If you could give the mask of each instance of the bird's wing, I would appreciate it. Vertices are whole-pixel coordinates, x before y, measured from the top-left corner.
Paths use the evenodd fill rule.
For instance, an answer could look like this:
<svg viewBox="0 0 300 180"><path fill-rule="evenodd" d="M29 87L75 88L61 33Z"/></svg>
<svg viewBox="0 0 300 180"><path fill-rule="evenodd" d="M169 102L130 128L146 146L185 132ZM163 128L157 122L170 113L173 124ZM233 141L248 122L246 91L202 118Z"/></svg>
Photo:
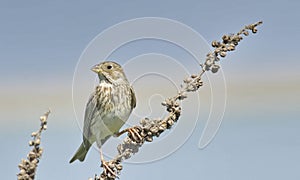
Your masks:
<svg viewBox="0 0 300 180"><path fill-rule="evenodd" d="M130 87L131 95L131 100L132 98L131 103L131 105L132 109L136 107L136 98L135 93L132 87Z"/></svg>
<svg viewBox="0 0 300 180"><path fill-rule="evenodd" d="M93 93L92 93L87 103L85 111L84 123L83 132L83 136L84 144L91 143L93 142L89 142L91 134L90 129L90 124L92 123L93 117L94 119L97 104L97 100L95 96L95 92Z"/></svg>

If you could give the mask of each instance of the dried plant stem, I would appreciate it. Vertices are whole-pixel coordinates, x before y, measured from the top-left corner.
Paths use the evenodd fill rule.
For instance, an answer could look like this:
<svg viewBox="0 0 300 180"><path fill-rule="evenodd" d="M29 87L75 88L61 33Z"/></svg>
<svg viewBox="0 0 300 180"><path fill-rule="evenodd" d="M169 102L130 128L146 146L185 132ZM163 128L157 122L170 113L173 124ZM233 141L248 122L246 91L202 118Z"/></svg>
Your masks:
<svg viewBox="0 0 300 180"><path fill-rule="evenodd" d="M118 154L111 160L105 163L107 165L103 167L103 171L100 176L95 175L94 180L113 180L117 178L117 175L119 175L122 169L121 161L128 159L133 155L138 152L139 148L146 142L152 142L154 137L159 137L166 129L170 129L177 121L181 114L181 109L179 101L183 100L188 97L185 95L189 92L194 92L198 90L203 84L201 78L203 74L207 71L211 71L212 73L216 73L220 67L218 64L221 58L225 57L229 51L234 51L239 42L243 39L243 36L248 36L250 30L253 34L257 32L257 26L263 23L260 20L259 22L252 24L246 26L237 33L236 34L224 35L222 38L222 42L216 41L212 42L213 51L207 54L204 64L199 65L203 68L197 75L192 75L184 80L184 85L178 93L173 97L168 98L161 104L166 107L166 109L169 113L167 116L161 119L156 119L150 120L147 118L141 120L139 125L132 127L127 129L122 132L128 132L127 136L122 143L117 146Z"/></svg>
<svg viewBox="0 0 300 180"><path fill-rule="evenodd" d="M197 74L193 75L183 80L184 84L179 92L173 97L167 98L162 104L168 112L168 114L165 118L151 120L147 118L141 120L140 124L129 128L120 133L129 132L122 143L117 146L118 153L112 160L105 162L105 166L103 166L103 171L100 176L95 175L95 177L89 180L115 180L123 168L121 162L124 160L128 159L133 155L138 152L139 148L146 142L152 142L154 137L159 137L166 129L170 129L177 121L181 114L181 108L179 102L187 98L187 93L197 91L203 84L201 77L207 71L214 73L218 72L220 67L218 63L220 59L225 57L229 51L234 51L239 42L243 39L243 36L248 36L250 30L253 34L257 32L257 26L263 23L261 21L246 26L236 34L224 35L222 38L222 42L216 41L212 42L213 51L207 54L204 64L200 64L202 70ZM34 180L36 173L38 164L43 152L43 148L40 145L42 132L47 129L47 121L50 110L40 117L41 124L39 130L30 134L34 139L29 141L29 146L33 146L32 150L27 154L27 159L22 159L20 164L18 166L20 171L17 175L17 180Z"/></svg>
<svg viewBox="0 0 300 180"><path fill-rule="evenodd" d="M34 139L29 141L29 146L33 146L32 150L28 153L27 158L28 159L22 159L20 164L18 166L20 170L20 171L17 175L17 179L20 180L33 180L35 177L37 169L38 164L43 152L43 148L41 146L40 148L41 139L41 135L43 131L47 129L47 122L48 116L50 113L50 111L47 111L44 115L40 117L41 125L40 123L40 128L38 131L34 132L33 131L31 135L33 138Z"/></svg>

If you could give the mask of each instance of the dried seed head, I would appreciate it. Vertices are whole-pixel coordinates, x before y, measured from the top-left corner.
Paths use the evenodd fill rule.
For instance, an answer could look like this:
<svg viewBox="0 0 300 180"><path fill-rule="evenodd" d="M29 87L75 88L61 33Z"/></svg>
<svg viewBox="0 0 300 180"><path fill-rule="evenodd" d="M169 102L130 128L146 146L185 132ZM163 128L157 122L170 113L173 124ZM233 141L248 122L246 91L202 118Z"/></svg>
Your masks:
<svg viewBox="0 0 300 180"><path fill-rule="evenodd" d="M31 139L29 142L29 146L33 146L34 144L34 143Z"/></svg>
<svg viewBox="0 0 300 180"><path fill-rule="evenodd" d="M150 128L150 131L154 134L158 132L158 127L154 127Z"/></svg>
<svg viewBox="0 0 300 180"><path fill-rule="evenodd" d="M183 93L178 93L178 100L182 100L188 97L187 96L187 95Z"/></svg>
<svg viewBox="0 0 300 180"><path fill-rule="evenodd" d="M221 50L221 48L216 48L214 51L215 54L218 54Z"/></svg>
<svg viewBox="0 0 300 180"><path fill-rule="evenodd" d="M40 119L41 122L44 123L46 122L47 118L46 116L41 116Z"/></svg>
<svg viewBox="0 0 300 180"><path fill-rule="evenodd" d="M21 175L23 175L27 172L23 169L21 169L19 173Z"/></svg>
<svg viewBox="0 0 300 180"><path fill-rule="evenodd" d="M205 63L205 65L210 66L214 63L213 59L207 59Z"/></svg>
<svg viewBox="0 0 300 180"><path fill-rule="evenodd" d="M187 84L193 81L192 80L191 78L186 78L182 81L186 84Z"/></svg>
<svg viewBox="0 0 300 180"><path fill-rule="evenodd" d="M36 132L32 132L31 136L33 137L37 136L38 133Z"/></svg>
<svg viewBox="0 0 300 180"><path fill-rule="evenodd" d="M249 33L248 31L244 31L243 33L246 37L247 35L248 37Z"/></svg>
<svg viewBox="0 0 300 180"><path fill-rule="evenodd" d="M227 48L227 50L231 51L235 50L235 45L234 44L230 44Z"/></svg>
<svg viewBox="0 0 300 180"><path fill-rule="evenodd" d="M31 151L28 155L27 159L28 157L28 160L32 161L30 160L33 160L35 157L36 159L36 154L35 153Z"/></svg>
<svg viewBox="0 0 300 180"><path fill-rule="evenodd" d="M160 124L159 129L161 130L165 130L167 127L167 123L164 121Z"/></svg>
<svg viewBox="0 0 300 180"><path fill-rule="evenodd" d="M227 56L226 55L226 52L222 51L221 53L220 51L220 56L223 57Z"/></svg>
<svg viewBox="0 0 300 180"><path fill-rule="evenodd" d="M211 47L217 47L218 46L218 42L214 40L214 42L213 40L211 45L213 46Z"/></svg>
<svg viewBox="0 0 300 180"><path fill-rule="evenodd" d="M38 153L41 155L43 152L43 148L39 148Z"/></svg>
<svg viewBox="0 0 300 180"><path fill-rule="evenodd" d="M41 142L39 138L37 139L36 139L34 143L37 145L40 145L40 141Z"/></svg>
<svg viewBox="0 0 300 180"><path fill-rule="evenodd" d="M198 77L198 75L194 74L193 75L192 73L191 78L193 78L193 79Z"/></svg>
<svg viewBox="0 0 300 180"><path fill-rule="evenodd" d="M36 159L34 159L30 162L35 165L38 163L38 160Z"/></svg>
<svg viewBox="0 0 300 180"><path fill-rule="evenodd" d="M174 125L174 121L172 120L168 120L167 122L170 126Z"/></svg>
<svg viewBox="0 0 300 180"><path fill-rule="evenodd" d="M20 169L24 169L25 168L23 164L21 163L19 164L18 165L19 170Z"/></svg>
<svg viewBox="0 0 300 180"><path fill-rule="evenodd" d="M151 136L147 136L146 139L146 141L151 142L153 141L153 138Z"/></svg>
<svg viewBox="0 0 300 180"><path fill-rule="evenodd" d="M121 164L117 164L119 165L116 165L116 169L119 171L121 171L123 168Z"/></svg>
<svg viewBox="0 0 300 180"><path fill-rule="evenodd" d="M225 35L221 38L223 39L223 43L227 44L230 39L230 36L226 35Z"/></svg>
<svg viewBox="0 0 300 180"><path fill-rule="evenodd" d="M212 66L211 72L212 70L212 73L215 73L219 70L220 66L215 64Z"/></svg>
<svg viewBox="0 0 300 180"><path fill-rule="evenodd" d="M23 176L24 180L30 180L30 178L28 174L24 174Z"/></svg>

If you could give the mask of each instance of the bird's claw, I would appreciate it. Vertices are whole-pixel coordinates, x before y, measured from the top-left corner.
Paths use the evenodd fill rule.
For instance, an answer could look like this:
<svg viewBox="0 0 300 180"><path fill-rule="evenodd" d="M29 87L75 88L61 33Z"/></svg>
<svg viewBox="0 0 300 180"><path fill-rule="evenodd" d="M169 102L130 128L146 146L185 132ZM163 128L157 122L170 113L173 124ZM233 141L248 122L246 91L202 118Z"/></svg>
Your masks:
<svg viewBox="0 0 300 180"><path fill-rule="evenodd" d="M101 174L105 174L105 176L111 177L115 179L115 178L119 178L115 171L113 170L113 166L110 166L110 162L105 161L102 153L102 150L100 150L101 168L102 166L103 168L103 173Z"/></svg>
<svg viewBox="0 0 300 180"><path fill-rule="evenodd" d="M116 137L118 137L123 134L127 132L129 137L134 141L137 142L142 142L143 139L141 135L140 136L141 128L142 127L136 126L132 127L131 127L123 130L115 134Z"/></svg>
<svg viewBox="0 0 300 180"><path fill-rule="evenodd" d="M112 176L114 178L120 178L118 176L109 165L109 162L102 160L101 161L101 166L102 166L104 170L103 173L104 173L108 175L108 178L110 176ZM108 174L112 174L110 175L109 175Z"/></svg>

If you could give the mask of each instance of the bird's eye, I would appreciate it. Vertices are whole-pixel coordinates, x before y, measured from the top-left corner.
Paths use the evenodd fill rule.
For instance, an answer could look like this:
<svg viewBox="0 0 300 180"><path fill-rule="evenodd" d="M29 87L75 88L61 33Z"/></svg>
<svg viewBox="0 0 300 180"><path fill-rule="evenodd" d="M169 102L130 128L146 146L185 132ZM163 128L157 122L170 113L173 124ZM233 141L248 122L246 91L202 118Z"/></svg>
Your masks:
<svg viewBox="0 0 300 180"><path fill-rule="evenodd" d="M113 66L109 65L108 64L107 69L112 69L112 67Z"/></svg>

